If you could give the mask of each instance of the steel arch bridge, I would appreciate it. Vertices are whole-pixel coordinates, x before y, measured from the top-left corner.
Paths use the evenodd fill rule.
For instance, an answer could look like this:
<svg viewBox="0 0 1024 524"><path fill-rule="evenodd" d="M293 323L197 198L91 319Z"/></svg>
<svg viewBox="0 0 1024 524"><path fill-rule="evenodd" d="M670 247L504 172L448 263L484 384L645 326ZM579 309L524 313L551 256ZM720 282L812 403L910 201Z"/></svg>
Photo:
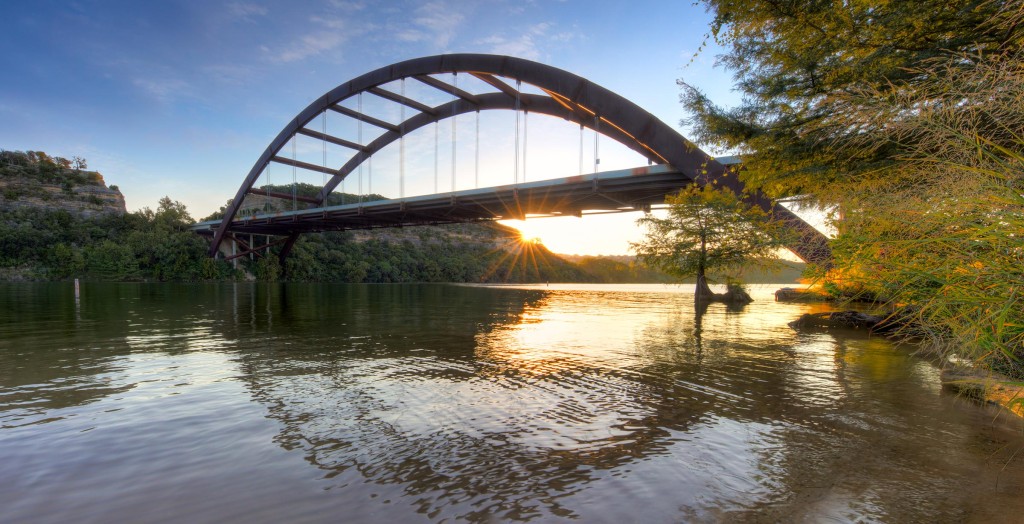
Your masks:
<svg viewBox="0 0 1024 524"><path fill-rule="evenodd" d="M448 54L408 60L374 70L338 86L316 99L291 120L261 154L237 191L222 220L199 223L192 228L198 233L212 235L210 254L214 257L228 238L242 245L243 251L229 258L256 253L273 245L282 245L280 255L283 261L300 234L304 232L490 220L536 214L581 216L584 210L649 210L651 205L663 203L664 197L690 184L715 184L741 195L750 205L760 207L797 233L789 249L806 262L829 263L832 258L826 237L793 213L759 193L746 192L738 176L725 165L712 158L666 124L624 97L567 71L521 58L482 54ZM342 181L378 152L417 129L461 114L493 110L523 111L568 120L614 140L645 157L656 166L547 181L464 191L454 191L436 195L328 207L328 197ZM255 189L255 184L271 162L326 175L324 184L315 198ZM351 156L339 167L310 164L280 154L299 134L351 150ZM328 110L379 130L379 135L364 143L357 143L311 129L308 124ZM387 122L341 104L365 92L403 106L403 119L397 123ZM309 209L238 216L244 199L251 194L303 202ZM381 87L390 82L415 80L451 97L450 101L433 106ZM495 90L472 94L436 76L468 74ZM240 238L241 234L274 236L278 239L260 246L250 245ZM540 95L523 91L522 83L532 87ZM404 109L412 109L412 116L404 118Z"/></svg>

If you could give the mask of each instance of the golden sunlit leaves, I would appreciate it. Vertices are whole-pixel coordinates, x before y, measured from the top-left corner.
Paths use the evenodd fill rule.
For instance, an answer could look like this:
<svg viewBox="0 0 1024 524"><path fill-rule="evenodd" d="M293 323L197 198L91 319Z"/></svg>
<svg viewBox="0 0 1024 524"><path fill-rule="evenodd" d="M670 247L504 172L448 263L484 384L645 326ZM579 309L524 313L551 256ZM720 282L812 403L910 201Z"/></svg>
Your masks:
<svg viewBox="0 0 1024 524"><path fill-rule="evenodd" d="M915 323L913 333L941 351L1018 376L1024 375L1024 185L1024 139L1018 131L1024 127L1024 67L1015 56L990 56L969 66L955 57L937 64L924 93L912 93L894 100L904 107L914 107L916 112L884 130L888 139L905 146L905 154L872 185L861 188L855 203L847 209L834 247L839 265L859 269L845 275L847 281L891 304L909 304ZM942 94L940 98L927 99L927 92Z"/></svg>

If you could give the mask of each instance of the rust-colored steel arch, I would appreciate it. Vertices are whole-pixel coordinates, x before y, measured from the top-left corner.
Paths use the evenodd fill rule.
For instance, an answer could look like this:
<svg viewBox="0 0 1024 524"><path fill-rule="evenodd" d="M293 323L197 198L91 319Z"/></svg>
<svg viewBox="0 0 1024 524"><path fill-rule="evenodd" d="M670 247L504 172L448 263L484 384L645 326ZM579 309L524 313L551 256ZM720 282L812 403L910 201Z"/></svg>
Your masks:
<svg viewBox="0 0 1024 524"><path fill-rule="evenodd" d="M579 76L554 67L514 57L482 54L449 54L413 59L377 69L338 86L312 102L284 127L255 163L236 194L213 238L210 253L215 254L228 232L246 194L250 192L267 164L273 161L325 172L332 176L312 204L321 204L349 173L379 150L415 129L460 114L484 110L525 110L575 121L623 144L656 163L669 165L700 185L714 183L743 195L747 202L762 208L797 232L799 239L789 248L807 262L829 263L831 256L826 237L794 214L761 194L746 192L740 179L669 126L627 99ZM296 133L322 138L357 150L352 158L337 170L305 165L276 155ZM326 110L333 110L382 128L386 131L368 144L352 144L318 134L304 127ZM338 104L364 91L413 108L415 115L398 124L380 122ZM456 100L432 108L381 88L385 84L409 77L453 95ZM428 75L468 73L496 88L497 92L480 94L468 93ZM539 88L546 96L521 93L500 78L512 79ZM299 233L293 233L285 243L285 250L289 249Z"/></svg>

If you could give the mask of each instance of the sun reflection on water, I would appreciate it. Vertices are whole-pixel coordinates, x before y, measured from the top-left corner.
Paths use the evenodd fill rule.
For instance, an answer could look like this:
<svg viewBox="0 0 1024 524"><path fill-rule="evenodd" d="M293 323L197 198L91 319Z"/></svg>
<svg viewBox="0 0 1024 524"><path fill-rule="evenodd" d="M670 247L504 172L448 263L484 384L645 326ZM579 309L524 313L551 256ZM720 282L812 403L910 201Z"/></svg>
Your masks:
<svg viewBox="0 0 1024 524"><path fill-rule="evenodd" d="M69 302L64 313L74 329L56 329L53 319L30 323L14 316L26 308L21 297L0 331L0 474L15 488L0 491L7 516L124 521L157 507L180 520L311 520L343 514L353 521L799 521L932 521L988 514L984 507L1024 507L1021 462L1012 457L1019 434L995 429L986 413L939 394L936 370L884 340L856 333L795 332L785 322L822 306L775 303L768 289L753 289L757 302L739 310L718 304L696 309L688 286L585 285L475 286L419 285L364 286L238 284L206 287L118 287L113 298L101 304L89 288L78 318ZM32 306L38 315L61 313L62 294Z"/></svg>

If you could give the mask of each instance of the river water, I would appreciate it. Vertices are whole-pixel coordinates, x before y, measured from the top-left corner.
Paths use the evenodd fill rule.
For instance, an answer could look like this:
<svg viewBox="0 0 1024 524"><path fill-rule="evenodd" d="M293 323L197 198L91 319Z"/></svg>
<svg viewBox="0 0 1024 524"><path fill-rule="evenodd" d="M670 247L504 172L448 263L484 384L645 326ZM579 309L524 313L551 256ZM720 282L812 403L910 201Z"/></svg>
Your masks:
<svg viewBox="0 0 1024 524"><path fill-rule="evenodd" d="M72 284L0 284L0 522L417 522L421 521L732 522L1020 522L1024 509L1024 434L1020 422L941 390L937 367L881 339L858 334L796 333L785 323L822 305L774 303L768 289L755 292L758 301L738 311L714 304L698 317L688 288L653 286L262 285L85 284L77 301Z"/></svg>

